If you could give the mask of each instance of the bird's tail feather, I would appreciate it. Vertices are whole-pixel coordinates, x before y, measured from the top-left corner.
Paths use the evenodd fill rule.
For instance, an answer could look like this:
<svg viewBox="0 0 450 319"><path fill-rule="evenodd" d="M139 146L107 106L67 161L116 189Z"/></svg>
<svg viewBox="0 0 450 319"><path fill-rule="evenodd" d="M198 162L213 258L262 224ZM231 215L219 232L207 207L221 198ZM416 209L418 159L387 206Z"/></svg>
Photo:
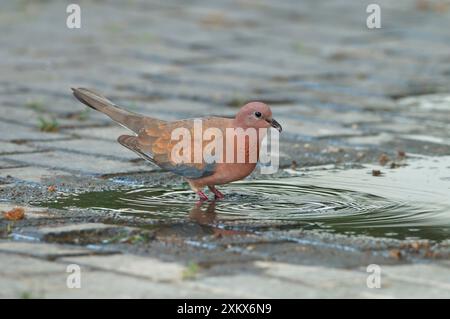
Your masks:
<svg viewBox="0 0 450 319"><path fill-rule="evenodd" d="M153 163L157 165L154 160L151 154L148 154L144 152L140 149L138 141L136 136L124 135L122 135L117 139L120 144L126 147L134 152L144 159Z"/></svg>
<svg viewBox="0 0 450 319"><path fill-rule="evenodd" d="M118 123L136 133L137 133L144 127L145 123L152 119L143 116L132 112L127 111L119 107L113 103L105 97L91 90L84 88L72 88L73 93L76 98L81 102L90 107L107 115L112 119Z"/></svg>

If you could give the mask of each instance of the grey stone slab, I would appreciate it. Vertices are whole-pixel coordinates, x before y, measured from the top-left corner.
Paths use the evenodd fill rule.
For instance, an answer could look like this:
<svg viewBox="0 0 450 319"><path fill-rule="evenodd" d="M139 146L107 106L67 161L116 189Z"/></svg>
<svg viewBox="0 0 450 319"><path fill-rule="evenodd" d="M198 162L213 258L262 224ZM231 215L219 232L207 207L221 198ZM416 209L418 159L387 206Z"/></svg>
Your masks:
<svg viewBox="0 0 450 319"><path fill-rule="evenodd" d="M16 153L29 152L35 151L36 149L28 145L16 144L17 143L0 142L0 154Z"/></svg>
<svg viewBox="0 0 450 319"><path fill-rule="evenodd" d="M398 100L399 106L405 108L417 108L428 111L445 111L449 112L450 95L446 94L430 94L428 95L416 96L410 97L406 97Z"/></svg>
<svg viewBox="0 0 450 319"><path fill-rule="evenodd" d="M7 155L2 158L30 165L37 165L52 170L65 170L77 173L97 175L104 174L144 171L150 171L155 169L151 164L146 165L133 163L128 161L124 161L109 159L92 155L69 153L71 152L56 151L51 152L45 152L25 154L21 154L16 156L11 155Z"/></svg>
<svg viewBox="0 0 450 319"><path fill-rule="evenodd" d="M140 157L134 153L121 145L117 141L111 142L106 141L102 140L84 139L73 139L75 140L59 141L33 142L32 145L42 149L51 150L59 150L75 152L84 154L97 155L107 157L112 157L121 159L125 160L136 159Z"/></svg>
<svg viewBox="0 0 450 319"><path fill-rule="evenodd" d="M121 135L130 133L130 131L118 125L102 127L85 128L67 129L63 132L80 137L84 137L94 139L101 139L113 142L116 142L118 137Z"/></svg>
<svg viewBox="0 0 450 319"><path fill-rule="evenodd" d="M278 117L278 121L283 124L283 131L288 133L302 136L315 137L325 137L350 136L357 136L363 133L358 129L348 128L338 125L327 124L319 123L314 123L291 119L282 116Z"/></svg>
<svg viewBox="0 0 450 319"><path fill-rule="evenodd" d="M64 134L58 133L41 132L38 128L32 128L2 121L0 121L0 130L2 133L0 137L0 140L4 141L19 140L46 140L63 139L68 137Z"/></svg>
<svg viewBox="0 0 450 319"><path fill-rule="evenodd" d="M32 242L0 241L0 251L9 253L25 255L42 258L54 258L64 256L88 254L92 254L92 250L80 247L63 245Z"/></svg>
<svg viewBox="0 0 450 319"><path fill-rule="evenodd" d="M421 126L417 123L410 121L408 121L408 123L403 123L395 122L397 123L390 122L371 124L367 126L372 130L378 132L402 133L406 134L414 132Z"/></svg>
<svg viewBox="0 0 450 319"><path fill-rule="evenodd" d="M77 257L64 258L63 261L76 263L81 265L85 265L94 268L99 269L148 278L154 281L178 281L182 280L184 272L186 268L181 264L170 262L164 262L154 258L144 257L129 255L114 255L110 256L99 256Z"/></svg>
<svg viewBox="0 0 450 319"><path fill-rule="evenodd" d="M31 166L21 167L21 165L32 165L31 162L27 164L22 162L14 162L17 164L11 164L12 168L4 168L0 169L0 176L2 177L11 176L20 180L39 183L43 181L44 179L59 176L70 175L70 172L55 169Z"/></svg>
<svg viewBox="0 0 450 319"><path fill-rule="evenodd" d="M450 140L448 137L444 137L434 136L430 134L422 134L424 135L416 134L410 134L406 135L400 135L401 138L404 139L416 141L432 143L435 144L450 145Z"/></svg>
<svg viewBox="0 0 450 319"><path fill-rule="evenodd" d="M158 282L154 282L141 278L137 278L114 273L88 270L81 265L80 288L67 288L67 280L69 273L65 272L67 264L61 264L64 270L48 274L25 276L5 277L0 277L0 283L2 287L0 294L1 298L84 298L110 298L114 299L129 298L176 298L180 299L195 298L222 298L232 295L232 293L226 294L205 289L196 289L184 283L178 285Z"/></svg>
<svg viewBox="0 0 450 319"><path fill-rule="evenodd" d="M363 136L351 137L347 138L346 141L351 144L358 145L372 145L377 146L381 144L387 143L391 141L395 138L392 134L384 133L379 133L381 134L367 136Z"/></svg>
<svg viewBox="0 0 450 319"><path fill-rule="evenodd" d="M60 234L90 230L97 230L113 228L118 227L118 226L113 225L109 225L98 223L84 223L80 224L75 224L60 226L45 227L41 227L38 229L38 233L44 235L51 235Z"/></svg>
<svg viewBox="0 0 450 319"><path fill-rule="evenodd" d="M418 286L427 286L431 288L447 290L446 298L450 298L450 269L438 265L428 264L419 264L415 265L389 266L381 266L382 275L390 279L407 282L411 284L415 284Z"/></svg>
<svg viewBox="0 0 450 319"><path fill-rule="evenodd" d="M345 298L353 297L372 298L437 298L441 297L446 298L450 297L449 282L449 269L433 265L406 265L392 266L380 265L381 273L380 272L381 284L381 288L368 288L367 283L368 276L373 272L367 272L366 268L355 270L335 269L327 267L316 267L286 264L271 262L256 262L255 264L265 270L265 275L283 279L292 282L296 282L311 287L318 287L328 290L333 290L339 295Z"/></svg>
<svg viewBox="0 0 450 319"><path fill-rule="evenodd" d="M348 286L365 288L367 275L359 271L352 270L336 269L324 267L310 266L283 264L285 263L265 262L255 262L256 266L263 268L266 274L275 277L298 282L308 286L313 286L332 289L344 286Z"/></svg>
<svg viewBox="0 0 450 319"><path fill-rule="evenodd" d="M21 167L26 166L26 165L15 163L17 162L10 161L0 160L0 171L1 169L14 168Z"/></svg>
<svg viewBox="0 0 450 319"><path fill-rule="evenodd" d="M100 118L91 116L92 111L84 115L84 118L77 118L77 113L80 113L85 109L81 108L74 109L73 106L66 103L59 102L55 112L55 107L48 107L48 104L54 104L54 101L47 102L36 100L28 100L24 105L16 106L3 106L3 111L0 115L0 120L6 122L10 122L29 127L30 128L39 128L41 119L50 120L55 119L59 127L68 127L77 126L81 127L85 126L102 124L106 122L106 118ZM68 96L71 93L67 92Z"/></svg>
<svg viewBox="0 0 450 319"><path fill-rule="evenodd" d="M309 298L331 298L342 297L348 298L360 296L358 291L347 291L344 295L341 289L327 289L317 286L310 286L288 280L259 275L247 274L240 274L232 276L224 276L206 277L192 282L192 286L198 289L209 289L219 293L225 293L228 291L230 295L236 298L286 298L290 299Z"/></svg>
<svg viewBox="0 0 450 319"><path fill-rule="evenodd" d="M0 253L0 259L2 260L0 272L0 278L10 277L11 278L15 278L25 276L33 276L45 274L64 273L66 269L65 265L30 257L12 254Z"/></svg>
<svg viewBox="0 0 450 319"><path fill-rule="evenodd" d="M125 227L121 227L114 225L109 225L98 223L76 223L78 224L55 225L39 227L24 227L12 233L12 238L22 239L22 238L52 243L72 244L81 245L85 245L101 243L117 236L123 236L132 231L132 228Z"/></svg>

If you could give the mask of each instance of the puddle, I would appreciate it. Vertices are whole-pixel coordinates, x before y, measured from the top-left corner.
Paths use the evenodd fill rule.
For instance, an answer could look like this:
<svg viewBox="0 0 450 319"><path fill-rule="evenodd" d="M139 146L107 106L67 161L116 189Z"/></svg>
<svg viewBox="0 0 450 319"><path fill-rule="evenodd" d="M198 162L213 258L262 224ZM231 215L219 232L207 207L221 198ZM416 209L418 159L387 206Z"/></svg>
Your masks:
<svg viewBox="0 0 450 319"><path fill-rule="evenodd" d="M450 238L450 157L409 159L407 166L394 169L369 165L361 169L335 170L322 167L306 171L290 171L292 177L273 180L258 180L238 182L220 188L226 196L226 200L196 205L197 197L187 189L152 187L114 191L96 192L60 197L56 201L40 203L40 205L56 208L92 208L100 210L113 210L125 215L133 214L148 218L169 220L190 218L202 223L209 223L218 226L237 225L246 227L250 230L254 227L267 227L287 229L317 229L325 232L342 233L350 235L355 234L403 239L427 239L439 241ZM384 174L380 177L373 177L371 173L372 169L380 169Z"/></svg>

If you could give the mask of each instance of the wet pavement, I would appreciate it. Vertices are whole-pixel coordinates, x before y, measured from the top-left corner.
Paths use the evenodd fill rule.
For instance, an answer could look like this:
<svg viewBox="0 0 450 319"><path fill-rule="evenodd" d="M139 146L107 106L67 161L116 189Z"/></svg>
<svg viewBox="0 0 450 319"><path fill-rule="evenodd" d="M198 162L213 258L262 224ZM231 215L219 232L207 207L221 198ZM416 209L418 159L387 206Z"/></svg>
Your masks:
<svg viewBox="0 0 450 319"><path fill-rule="evenodd" d="M53 297L349 297L450 297L450 33L450 8L445 2L381 1L383 28L375 31L365 28L366 4L337 1L322 4L312 1L253 2L249 1L202 3L170 0L163 3L155 1L102 2L88 1L82 2L82 29L72 30L65 28L65 5L56 1L0 3L0 164L0 212L23 206L26 218L15 221L0 218L0 297L38 298ZM168 120L205 115L233 115L241 104L253 99L268 102L284 130L280 141L281 169L274 175L252 174L247 180L222 187L226 200L200 204L183 180L146 163L114 141L126 131L102 115L87 110L70 95L71 86L93 87L128 109ZM68 289L66 268L70 263L82 266L82 289ZM372 263L381 266L381 289L368 288L366 267Z"/></svg>

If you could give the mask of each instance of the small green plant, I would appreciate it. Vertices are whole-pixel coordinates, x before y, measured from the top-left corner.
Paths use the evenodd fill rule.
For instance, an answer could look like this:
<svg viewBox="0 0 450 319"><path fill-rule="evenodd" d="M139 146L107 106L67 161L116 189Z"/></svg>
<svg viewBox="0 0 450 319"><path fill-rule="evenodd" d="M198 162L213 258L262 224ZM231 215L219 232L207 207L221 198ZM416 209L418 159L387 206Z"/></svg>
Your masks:
<svg viewBox="0 0 450 319"><path fill-rule="evenodd" d="M317 50L312 47L310 47L303 45L304 44L300 42L296 42L292 44L292 49L293 47L294 51L300 54L317 54Z"/></svg>
<svg viewBox="0 0 450 319"><path fill-rule="evenodd" d="M12 233L14 226L14 222L10 222L12 223L8 223L6 227L6 234L9 235Z"/></svg>
<svg viewBox="0 0 450 319"><path fill-rule="evenodd" d="M78 120L83 121L87 120L89 117L90 111L91 110L87 108L77 114L79 115L77 116Z"/></svg>
<svg viewBox="0 0 450 319"><path fill-rule="evenodd" d="M137 234L130 237L127 242L132 244L145 243L150 241L153 239L153 235L149 233L144 233L140 234Z"/></svg>
<svg viewBox="0 0 450 319"><path fill-rule="evenodd" d="M182 276L183 280L190 280L195 278L200 270L200 266L195 262L190 262L187 266L187 268L183 271Z"/></svg>
<svg viewBox="0 0 450 319"><path fill-rule="evenodd" d="M0 238L4 238L8 237L11 234L13 230L14 222L10 222L5 225L5 227L2 227L0 230Z"/></svg>
<svg viewBox="0 0 450 319"><path fill-rule="evenodd" d="M116 23L109 23L105 25L104 26L104 30L105 30L110 33L118 33L124 29L122 24Z"/></svg>
<svg viewBox="0 0 450 319"><path fill-rule="evenodd" d="M46 132L57 132L59 129L59 124L56 119L52 118L53 119L48 119L41 117L40 116L38 126L41 131Z"/></svg>
<svg viewBox="0 0 450 319"><path fill-rule="evenodd" d="M129 39L130 39L135 42L140 43L145 43L154 42L156 38L154 34L149 32L144 32L140 33L137 33L130 35Z"/></svg>

